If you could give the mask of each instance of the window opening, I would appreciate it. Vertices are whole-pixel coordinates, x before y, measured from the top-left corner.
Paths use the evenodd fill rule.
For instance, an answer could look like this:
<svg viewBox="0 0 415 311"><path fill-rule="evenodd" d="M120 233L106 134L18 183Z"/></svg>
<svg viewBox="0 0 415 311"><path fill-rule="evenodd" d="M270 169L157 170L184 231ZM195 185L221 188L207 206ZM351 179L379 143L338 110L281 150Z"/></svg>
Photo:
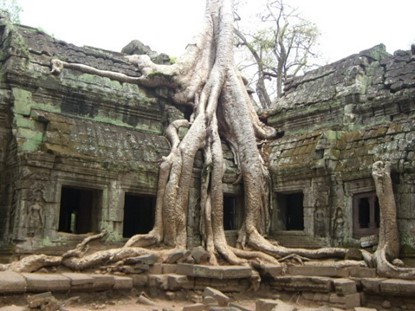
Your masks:
<svg viewBox="0 0 415 311"><path fill-rule="evenodd" d="M77 234L81 234L91 232L98 232L98 219L99 215L98 208L100 204L102 195L102 191L94 189L70 187L66 186L62 186L61 193L59 221L59 226L58 231Z"/></svg>

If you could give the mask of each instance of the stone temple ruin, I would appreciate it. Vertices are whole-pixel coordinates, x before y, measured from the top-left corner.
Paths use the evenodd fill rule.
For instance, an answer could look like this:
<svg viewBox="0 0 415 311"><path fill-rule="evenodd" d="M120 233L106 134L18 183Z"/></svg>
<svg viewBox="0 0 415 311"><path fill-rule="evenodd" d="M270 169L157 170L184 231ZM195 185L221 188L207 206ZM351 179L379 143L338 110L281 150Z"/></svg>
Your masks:
<svg viewBox="0 0 415 311"><path fill-rule="evenodd" d="M163 89L153 89L67 68L58 75L51 70L52 59L81 64L134 77L140 76L135 68L124 59L124 54L88 47L79 47L53 38L43 32L30 27L10 24L3 18L0 25L1 52L0 117L0 249L5 256L18 256L39 251L52 253L71 248L89 233L108 230L108 243L121 245L134 234L148 232L154 224L154 207L160 158L169 152L169 143L163 135L165 128L172 120L188 116L190 112L163 99ZM370 167L377 160L390 161L396 201L402 257L415 256L415 51L397 51L392 55L379 45L292 79L285 87L285 94L268 116L267 124L279 129L280 137L266 146L273 185L273 210L270 234L284 246L311 248L325 246L370 247L375 244L379 223L379 208ZM229 241L235 241L242 220L243 206L242 186L236 182L237 176L231 151L223 145L226 161L224 208L224 224ZM197 162L188 218L189 247L200 245L198 197L199 187Z"/></svg>

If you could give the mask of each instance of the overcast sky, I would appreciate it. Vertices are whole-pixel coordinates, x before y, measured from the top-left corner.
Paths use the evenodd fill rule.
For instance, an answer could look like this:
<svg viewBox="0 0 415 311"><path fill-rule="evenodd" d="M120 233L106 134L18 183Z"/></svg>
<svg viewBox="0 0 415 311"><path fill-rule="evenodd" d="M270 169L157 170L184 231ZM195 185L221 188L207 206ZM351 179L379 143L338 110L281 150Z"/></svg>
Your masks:
<svg viewBox="0 0 415 311"><path fill-rule="evenodd" d="M87 45L115 51L119 51L133 39L139 39L156 51L178 56L184 51L186 44L198 31L204 12L205 0L69 0L17 0L23 9L20 23L41 29L61 40L81 46ZM389 53L399 49L409 50L411 43L415 43L415 29L414 22L415 0L285 0L284 2L299 8L302 15L316 24L322 34L320 41L320 50L328 61L334 61L381 43L385 44ZM259 0L244 0L251 5L257 4Z"/></svg>

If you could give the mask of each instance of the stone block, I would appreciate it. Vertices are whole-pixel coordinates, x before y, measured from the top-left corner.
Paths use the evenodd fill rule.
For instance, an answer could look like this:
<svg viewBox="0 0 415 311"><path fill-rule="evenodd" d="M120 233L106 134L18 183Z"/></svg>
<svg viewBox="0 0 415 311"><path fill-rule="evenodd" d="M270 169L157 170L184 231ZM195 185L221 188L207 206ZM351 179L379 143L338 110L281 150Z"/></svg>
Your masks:
<svg viewBox="0 0 415 311"><path fill-rule="evenodd" d="M148 285L148 275L146 274L134 274L136 275L131 275L131 277L133 281L133 286L136 287L144 287Z"/></svg>
<svg viewBox="0 0 415 311"><path fill-rule="evenodd" d="M281 276L276 278L270 282L271 287L278 290L285 291L298 291L321 292L329 292L333 291L333 286L331 278L312 276L299 276L295 275L293 276Z"/></svg>
<svg viewBox="0 0 415 311"><path fill-rule="evenodd" d="M93 290L99 291L104 290L112 289L114 285L115 281L113 276L111 275L92 274L88 275L93 279Z"/></svg>
<svg viewBox="0 0 415 311"><path fill-rule="evenodd" d="M27 308L22 306L11 305L11 306L0 307L0 311L27 311Z"/></svg>
<svg viewBox="0 0 415 311"><path fill-rule="evenodd" d="M240 311L240 309L233 307L225 306L227 307L215 306L209 306L208 309L208 311Z"/></svg>
<svg viewBox="0 0 415 311"><path fill-rule="evenodd" d="M165 274L175 274L177 270L177 265L175 264L162 264L162 273Z"/></svg>
<svg viewBox="0 0 415 311"><path fill-rule="evenodd" d="M149 275L148 279L148 283L149 287L158 288L165 290L169 289L168 288L168 277L167 275L159 274L155 274L153 275Z"/></svg>
<svg viewBox="0 0 415 311"><path fill-rule="evenodd" d="M66 277L70 280L71 286L71 290L79 290L92 289L94 284L94 280L91 276L87 274L77 273L62 273L62 275Z"/></svg>
<svg viewBox="0 0 415 311"><path fill-rule="evenodd" d="M163 272L162 268L162 264L158 263L156 263L149 267L148 273L153 274L162 274Z"/></svg>
<svg viewBox="0 0 415 311"><path fill-rule="evenodd" d="M396 279L387 279L380 282L380 292L383 294L395 296L415 296L415 281L410 280Z"/></svg>
<svg viewBox="0 0 415 311"><path fill-rule="evenodd" d="M247 308L239 304L234 302L230 302L228 305L229 307L233 307L237 309L237 310L244 311L252 311L252 309Z"/></svg>
<svg viewBox="0 0 415 311"><path fill-rule="evenodd" d="M0 272L0 293L4 294L11 293L22 293L26 292L26 280L21 274L11 271L3 271L5 272Z"/></svg>
<svg viewBox="0 0 415 311"><path fill-rule="evenodd" d="M359 267L350 267L348 268L349 272L349 276L359 278L374 278L377 276L376 271L377 270L373 268Z"/></svg>
<svg viewBox="0 0 415 311"><path fill-rule="evenodd" d="M337 295L342 296L343 296L356 293L357 292L356 283L355 281L348 279L342 278L338 278L340 279L334 279L333 282L334 287Z"/></svg>
<svg viewBox="0 0 415 311"><path fill-rule="evenodd" d="M133 281L131 277L121 276L114 276L114 284L113 289L124 290L129 290L133 288Z"/></svg>
<svg viewBox="0 0 415 311"><path fill-rule="evenodd" d="M374 294L379 294L380 292L380 283L386 279L380 278L362 278L360 281L360 282L362 286L363 292Z"/></svg>
<svg viewBox="0 0 415 311"><path fill-rule="evenodd" d="M200 246L193 248L191 251L191 255L197 264L204 263L205 263L209 260L210 256L210 254L201 246Z"/></svg>
<svg viewBox="0 0 415 311"><path fill-rule="evenodd" d="M224 294L220 291L216 289L210 287L206 287L203 292L203 297L207 297L208 296L213 297L217 301L220 306L226 306L230 300L230 298L226 295Z"/></svg>
<svg viewBox="0 0 415 311"><path fill-rule="evenodd" d="M177 274L180 274L195 277L203 278L224 279L229 279L250 278L252 269L250 267L240 266L209 266L203 265L181 264L177 264Z"/></svg>
<svg viewBox="0 0 415 311"><path fill-rule="evenodd" d="M168 289L171 290L176 291L182 289L192 289L193 287L193 282L190 281L186 276L174 274L169 274L167 277Z"/></svg>
<svg viewBox="0 0 415 311"><path fill-rule="evenodd" d="M373 308L360 307L356 307L352 310L355 311L377 311L377 309Z"/></svg>
<svg viewBox="0 0 415 311"><path fill-rule="evenodd" d="M330 303L342 308L348 309L361 306L361 294L359 293L354 293L356 294L351 294L343 296L340 296L336 294L330 294L329 299L329 303Z"/></svg>
<svg viewBox="0 0 415 311"><path fill-rule="evenodd" d="M71 286L70 279L60 274L53 274L31 273L21 273L26 280L27 288L27 292L41 292L48 291L55 292L66 291L70 290Z"/></svg>
<svg viewBox="0 0 415 311"><path fill-rule="evenodd" d="M283 274L283 267L278 265L266 264L260 266L258 269L258 273L259 272L262 278L274 278Z"/></svg>
<svg viewBox="0 0 415 311"><path fill-rule="evenodd" d="M288 270L287 274L293 275L310 276L336 277L348 277L349 273L349 271L345 268L340 268L328 266L308 266L304 265L306 266L292 266L288 268Z"/></svg>
<svg viewBox="0 0 415 311"><path fill-rule="evenodd" d="M317 303L326 303L330 300L329 299L330 294L326 293L321 293L307 292L303 292L302 295L303 298Z"/></svg>
<svg viewBox="0 0 415 311"><path fill-rule="evenodd" d="M206 310L205 307L205 305L201 303L197 303L193 304L184 306L183 307L182 311L202 311Z"/></svg>

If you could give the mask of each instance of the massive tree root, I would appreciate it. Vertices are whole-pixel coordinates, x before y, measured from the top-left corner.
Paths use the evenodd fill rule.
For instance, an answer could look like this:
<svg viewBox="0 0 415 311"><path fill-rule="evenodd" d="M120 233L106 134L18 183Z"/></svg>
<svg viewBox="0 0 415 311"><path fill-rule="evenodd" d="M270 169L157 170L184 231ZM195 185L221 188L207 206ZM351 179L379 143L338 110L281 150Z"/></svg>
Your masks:
<svg viewBox="0 0 415 311"><path fill-rule="evenodd" d="M379 240L377 249L373 255L372 260L377 269L378 276L410 279L415 279L415 269L395 266L391 262L393 259L398 258L400 245L396 211L396 205L391 176L391 171L390 164L378 161L372 165L372 174L375 184L376 192L379 202L380 213Z"/></svg>
<svg viewBox="0 0 415 311"><path fill-rule="evenodd" d="M269 241L264 238L269 228L270 219L269 198L269 173L257 145L257 141L276 138L276 131L260 122L243 80L233 61L234 27L232 0L208 0L206 12L204 29L195 42L187 47L186 52L178 62L171 66L153 64L148 57L135 55L128 57L129 61L135 63L143 74L139 82L148 86L166 86L171 89L169 97L177 104L193 105L193 114L190 120L178 120L172 123L166 131L172 147L170 154L163 159L160 169L154 229L149 234L133 236L124 246L147 246L161 242L173 247L186 248L186 225L189 191L191 186L194 158L199 150L203 150L204 164L202 171L201 204L201 231L205 248L211 254L211 264L217 263L216 255L219 254L231 264L244 264L254 258L261 261L276 262L275 258L280 258L292 254L313 258L334 257L343 258L347 250L340 248L327 248L315 250L285 248ZM222 180L224 172L222 149L222 141L227 142L234 154L236 163L239 167L244 188L245 202L245 220L239 234L238 243L239 249L231 248L226 241L223 225L223 193ZM179 127L188 127L187 133L181 141L178 133Z"/></svg>

